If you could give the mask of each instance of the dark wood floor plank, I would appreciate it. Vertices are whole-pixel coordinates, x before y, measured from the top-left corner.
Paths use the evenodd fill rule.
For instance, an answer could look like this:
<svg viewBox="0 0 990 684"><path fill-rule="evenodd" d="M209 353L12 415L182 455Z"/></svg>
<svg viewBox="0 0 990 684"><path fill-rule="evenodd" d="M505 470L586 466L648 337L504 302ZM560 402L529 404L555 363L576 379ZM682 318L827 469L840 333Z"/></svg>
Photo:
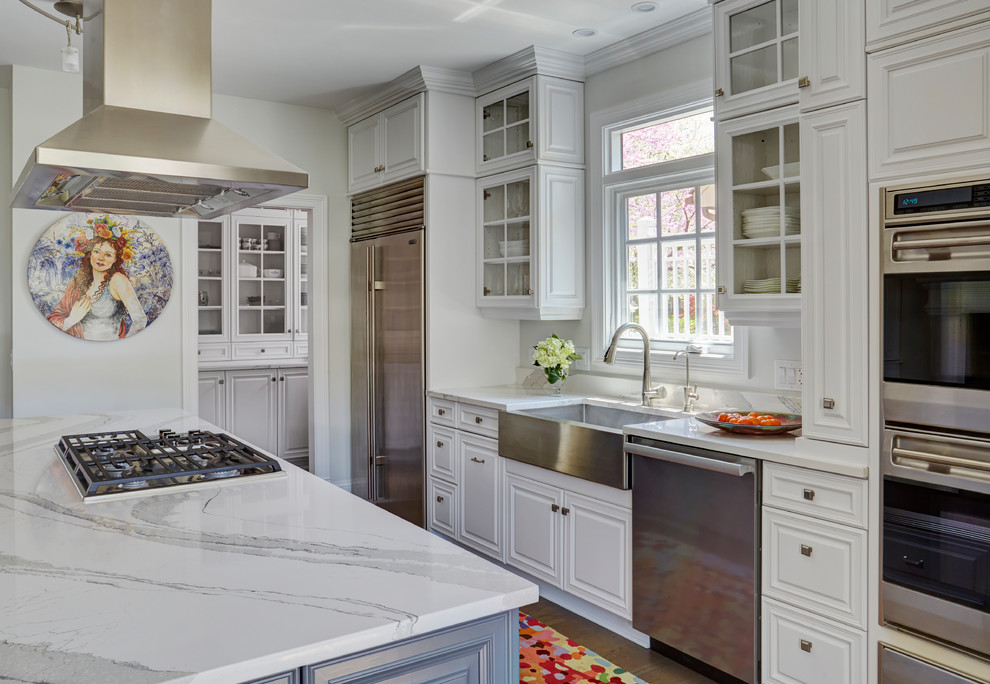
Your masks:
<svg viewBox="0 0 990 684"><path fill-rule="evenodd" d="M523 606L520 611L532 616L573 640L651 684L715 684L711 680L649 649L644 648L556 604L541 598L538 603Z"/></svg>

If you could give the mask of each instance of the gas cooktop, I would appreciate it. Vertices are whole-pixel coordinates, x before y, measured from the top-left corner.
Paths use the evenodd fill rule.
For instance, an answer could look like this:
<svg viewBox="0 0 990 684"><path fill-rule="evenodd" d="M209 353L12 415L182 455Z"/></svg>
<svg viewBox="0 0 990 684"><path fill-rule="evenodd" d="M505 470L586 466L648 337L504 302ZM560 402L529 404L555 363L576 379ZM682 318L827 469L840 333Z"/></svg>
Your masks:
<svg viewBox="0 0 990 684"><path fill-rule="evenodd" d="M285 475L278 461L226 434L194 430L183 434L161 429L157 438L149 438L138 430L62 436L55 449L84 501L89 502L129 494L143 494L158 491L167 487L203 487L222 483L261 479Z"/></svg>

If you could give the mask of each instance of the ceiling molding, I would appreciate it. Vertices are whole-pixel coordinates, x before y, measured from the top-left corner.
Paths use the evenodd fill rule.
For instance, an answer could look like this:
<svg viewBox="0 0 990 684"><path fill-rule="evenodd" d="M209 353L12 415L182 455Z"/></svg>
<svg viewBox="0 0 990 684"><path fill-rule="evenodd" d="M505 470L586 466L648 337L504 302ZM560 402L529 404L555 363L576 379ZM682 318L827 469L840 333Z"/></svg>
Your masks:
<svg viewBox="0 0 990 684"><path fill-rule="evenodd" d="M352 100L335 111L344 125L352 124L424 91L444 92L475 97L474 81L470 73L449 69L424 66L417 66L403 74L381 88Z"/></svg>
<svg viewBox="0 0 990 684"><path fill-rule="evenodd" d="M670 22L615 43L585 56L585 72L588 76L609 70L695 38L712 33L713 29L712 9L704 8Z"/></svg>
<svg viewBox="0 0 990 684"><path fill-rule="evenodd" d="M536 74L556 77L583 82L585 77L584 58L576 55L538 46L530 46L478 70L473 73L474 86L479 96Z"/></svg>

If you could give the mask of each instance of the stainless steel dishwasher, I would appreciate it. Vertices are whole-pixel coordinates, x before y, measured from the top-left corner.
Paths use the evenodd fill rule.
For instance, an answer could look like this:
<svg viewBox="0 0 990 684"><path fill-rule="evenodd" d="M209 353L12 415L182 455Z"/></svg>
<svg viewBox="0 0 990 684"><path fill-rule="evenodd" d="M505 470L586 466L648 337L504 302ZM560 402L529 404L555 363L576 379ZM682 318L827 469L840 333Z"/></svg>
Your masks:
<svg viewBox="0 0 990 684"><path fill-rule="evenodd" d="M633 626L651 637L651 648L681 661L715 679L756 684L759 680L759 538L760 472L757 462L752 459L627 435L623 450L632 456L633 526Z"/></svg>

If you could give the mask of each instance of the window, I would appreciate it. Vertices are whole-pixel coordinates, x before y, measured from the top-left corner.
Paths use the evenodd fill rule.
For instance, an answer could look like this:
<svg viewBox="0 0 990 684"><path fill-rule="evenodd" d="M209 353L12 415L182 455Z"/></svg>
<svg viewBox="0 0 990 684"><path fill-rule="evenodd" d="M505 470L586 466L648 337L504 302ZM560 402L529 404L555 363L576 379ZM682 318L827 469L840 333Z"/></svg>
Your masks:
<svg viewBox="0 0 990 684"><path fill-rule="evenodd" d="M649 333L654 349L682 349L688 344L698 344L708 353L732 355L733 330L716 307L716 228L713 156L714 148L714 127L710 107L645 117L605 127L604 197L606 218L605 237L612 258L606 258L604 280L612 295L605 320L617 324L628 320L641 324Z"/></svg>

